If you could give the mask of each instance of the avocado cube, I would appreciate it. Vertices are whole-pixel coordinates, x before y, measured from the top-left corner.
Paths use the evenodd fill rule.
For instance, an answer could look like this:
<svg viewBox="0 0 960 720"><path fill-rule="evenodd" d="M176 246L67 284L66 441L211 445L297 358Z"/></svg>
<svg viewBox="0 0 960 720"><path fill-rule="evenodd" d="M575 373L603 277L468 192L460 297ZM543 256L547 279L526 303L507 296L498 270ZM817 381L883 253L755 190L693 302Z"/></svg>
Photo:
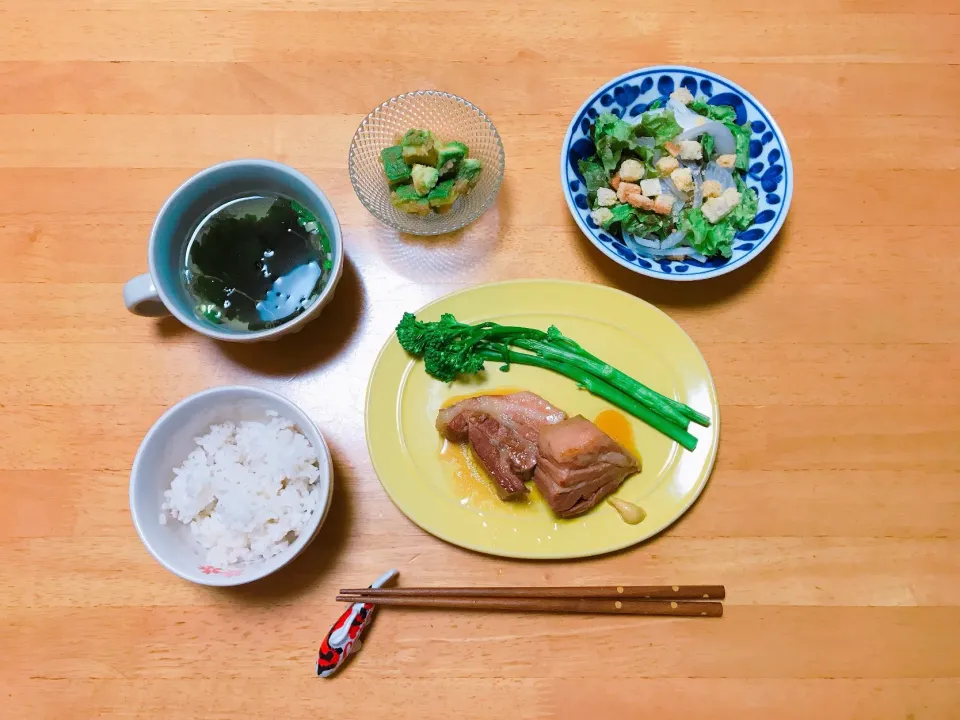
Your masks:
<svg viewBox="0 0 960 720"><path fill-rule="evenodd" d="M408 164L422 164L432 166L436 164L437 152L434 147L425 145L419 146L405 146L402 151L403 155L403 160Z"/></svg>
<svg viewBox="0 0 960 720"><path fill-rule="evenodd" d="M411 129L401 138L402 155L405 162L411 165L416 164L435 165L437 160L436 139L429 130Z"/></svg>
<svg viewBox="0 0 960 720"><path fill-rule="evenodd" d="M459 196L456 186L456 179L450 179L438 183L434 189L429 192L428 199L429 203L432 208L442 213L449 209Z"/></svg>
<svg viewBox="0 0 960 720"><path fill-rule="evenodd" d="M393 187L408 182L411 178L411 171L410 166L405 163L402 156L403 147L396 145L385 148L381 151L381 159L384 169L385 174L391 187Z"/></svg>
<svg viewBox="0 0 960 720"><path fill-rule="evenodd" d="M428 142L432 145L435 141L435 137L433 136L432 132L426 129L418 129L414 128L408 130L402 137L399 144L403 146L417 146L427 144Z"/></svg>
<svg viewBox="0 0 960 720"><path fill-rule="evenodd" d="M466 145L457 141L453 141L441 146L437 150L438 155L437 164L437 168L441 176L445 176L455 171L460 162L466 157L469 151Z"/></svg>
<svg viewBox="0 0 960 720"><path fill-rule="evenodd" d="M482 169L482 164L479 159L467 158L460 163L457 173L456 181L458 192L463 193L472 188L477 182Z"/></svg>
<svg viewBox="0 0 960 720"><path fill-rule="evenodd" d="M413 187L412 185L402 185L391 193L391 202L393 206L402 211L413 214L426 215L430 213L430 206L427 198L421 197Z"/></svg>
<svg viewBox="0 0 960 720"><path fill-rule="evenodd" d="M436 168L429 166L419 164L415 164L411 170L412 184L417 193L421 196L426 196L436 185L439 178L439 174Z"/></svg>

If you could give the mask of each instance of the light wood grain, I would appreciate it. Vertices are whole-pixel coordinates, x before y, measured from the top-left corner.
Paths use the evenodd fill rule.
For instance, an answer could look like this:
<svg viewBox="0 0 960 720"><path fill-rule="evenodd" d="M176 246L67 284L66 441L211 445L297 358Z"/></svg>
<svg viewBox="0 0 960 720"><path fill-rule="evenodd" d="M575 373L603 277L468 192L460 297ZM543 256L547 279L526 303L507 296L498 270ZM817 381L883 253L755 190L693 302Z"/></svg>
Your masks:
<svg viewBox="0 0 960 720"><path fill-rule="evenodd" d="M960 309L958 234L960 70L958 7L946 1L818 0L798 4L681 0L661 6L536 1L508 4L453 0L6 0L0 9L0 658L0 717L18 718L165 717L546 718L637 717L757 720L951 720L960 706ZM725 417L719 460L706 492L686 517L657 540L613 556L568 563L515 562L463 552L422 533L391 504L372 473L364 440L361 400L375 355L403 310L473 283L519 277L569 277L620 287L667 310L699 344L714 374ZM752 89L777 118L794 152L796 192L789 220L771 250L745 269L709 283L671 285L632 275L597 254L569 218L556 176L557 157L569 117L599 83L637 66L664 62L701 65ZM270 580L230 592L193 587L164 572L141 547L127 513L127 472L140 439L161 411L188 393L235 381L276 389L305 407L329 439L338 473L332 515L306 554ZM155 322L126 315L119 287L143 268L151 219L167 194L192 173L219 160L253 155L282 160L310 174L333 200L342 221L349 262L337 298L317 323L278 345L239 348L214 345L168 320ZM378 225L355 198L344 167L351 134L366 112L391 95L414 88L443 88L465 96L489 113L503 135L508 171L497 206L455 238L406 241ZM726 584L728 606L722 620L556 617L384 610L353 667L331 682L312 677L317 642L337 615L336 589L362 586L391 565L412 585ZM395 26L422 17L415 43Z"/></svg>

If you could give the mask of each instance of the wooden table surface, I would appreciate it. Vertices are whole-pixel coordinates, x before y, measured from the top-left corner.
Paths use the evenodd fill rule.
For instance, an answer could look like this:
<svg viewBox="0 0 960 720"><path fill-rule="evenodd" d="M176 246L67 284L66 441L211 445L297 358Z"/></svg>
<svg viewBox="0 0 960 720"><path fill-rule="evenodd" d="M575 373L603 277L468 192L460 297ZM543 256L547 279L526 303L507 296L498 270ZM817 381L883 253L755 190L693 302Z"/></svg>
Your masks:
<svg viewBox="0 0 960 720"><path fill-rule="evenodd" d="M947 1L813 0L799 4L675 0L658 7L608 2L481 3L470 0L3 0L0 10L0 703L3 718L463 718L702 717L744 720L957 718L960 714L960 330L959 252L960 15ZM364 440L362 399L375 355L403 310L470 284L517 277L571 277L621 288L669 312L698 343L714 374L725 417L721 449L712 479L695 509L658 539L624 553L580 562L517 562L463 552L420 531L391 504L372 471ZM635 276L606 259L581 236L565 206L557 176L559 146L572 113L599 84L627 70L655 63L686 63L719 72L753 91L779 121L793 150L797 188L788 222L771 248L750 266L712 282L675 284ZM231 382L276 389L305 407L328 437L336 462L336 491L331 517L305 555L271 579L228 592L192 586L165 572L140 545L127 512L128 472L139 441L163 410L191 392ZM158 206L181 181L211 163L247 155L273 158L306 171L333 200L343 226L349 261L336 299L319 321L288 342L247 347L218 345L169 320L157 322L127 315L119 296L123 281L145 269L147 235ZM490 114L504 138L508 173L495 208L457 238L401 240L363 210L345 171L349 139L364 114L392 94L438 87L466 96ZM727 616L717 621L384 611L353 666L333 681L313 676L317 644L341 609L333 600L336 588L361 585L395 565L407 584L725 583Z"/></svg>

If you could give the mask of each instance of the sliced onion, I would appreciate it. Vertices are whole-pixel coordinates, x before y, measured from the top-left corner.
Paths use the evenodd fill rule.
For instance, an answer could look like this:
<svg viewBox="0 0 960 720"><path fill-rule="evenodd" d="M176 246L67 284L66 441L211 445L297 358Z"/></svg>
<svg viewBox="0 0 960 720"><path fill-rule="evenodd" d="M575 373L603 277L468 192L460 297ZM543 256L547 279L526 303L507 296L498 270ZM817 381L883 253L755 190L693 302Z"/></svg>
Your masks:
<svg viewBox="0 0 960 720"><path fill-rule="evenodd" d="M685 230L677 229L663 240L660 245L660 250L668 250L677 246L684 240L686 234Z"/></svg>
<svg viewBox="0 0 960 720"><path fill-rule="evenodd" d="M653 237L638 237L627 233L623 233L624 240L628 246L638 254L646 257L655 258L663 257L668 252L672 252L672 250L662 250L660 247L660 241Z"/></svg>
<svg viewBox="0 0 960 720"><path fill-rule="evenodd" d="M659 250L660 246L660 241L653 237L648 238L636 236L627 232L622 232L623 240L633 249L642 252L646 255L648 250Z"/></svg>
<svg viewBox="0 0 960 720"><path fill-rule="evenodd" d="M675 143L684 140L688 140L695 139L706 133L713 136L715 143L714 147L717 154L732 154L736 152L736 143L732 133L728 128L721 123L716 121L707 121L706 123L687 129L675 138Z"/></svg>
<svg viewBox="0 0 960 720"><path fill-rule="evenodd" d="M707 259L688 245L681 245L686 234L680 230L676 230L660 243L654 238L645 238L633 236L628 233L623 234L625 243L638 254L652 258L668 258L680 260L687 258L693 258L702 262Z"/></svg>
<svg viewBox="0 0 960 720"><path fill-rule="evenodd" d="M675 220L683 210L691 201L691 195L681 190L673 183L672 179L668 178L661 178L661 185L665 194L673 198L674 202L671 212Z"/></svg>
<svg viewBox="0 0 960 720"><path fill-rule="evenodd" d="M702 207L703 193L703 178L699 168L692 168L692 174L695 185L692 202L692 207L696 209Z"/></svg>
<svg viewBox="0 0 960 720"><path fill-rule="evenodd" d="M660 198L665 196L672 200L671 210L670 211L676 220L676 218L685 206L685 201L681 198L665 187L665 183L662 182L662 187L664 187L665 192L661 194Z"/></svg>
<svg viewBox="0 0 960 720"><path fill-rule="evenodd" d="M661 187L665 193L671 195L676 199L686 203L690 202L691 198L690 194L680 190L675 184L671 178L667 177L665 178L661 178Z"/></svg>
<svg viewBox="0 0 960 720"><path fill-rule="evenodd" d="M737 186L736 185L732 170L719 166L715 161L711 161L706 167L704 171L704 180L712 180L720 183L721 191Z"/></svg>
<svg viewBox="0 0 960 720"><path fill-rule="evenodd" d="M662 251L662 255L670 258L671 259L681 259L694 256L698 254L692 247L688 246L673 247L671 249Z"/></svg>
<svg viewBox="0 0 960 720"><path fill-rule="evenodd" d="M676 260L691 259L696 260L699 262L705 262L709 259L707 257L699 253L689 246L672 248L668 250L660 251L662 255L670 259Z"/></svg>
<svg viewBox="0 0 960 720"><path fill-rule="evenodd" d="M676 121L681 128L685 131L695 127L707 119L691 110L686 106L671 99L666 104L665 108L673 111Z"/></svg>

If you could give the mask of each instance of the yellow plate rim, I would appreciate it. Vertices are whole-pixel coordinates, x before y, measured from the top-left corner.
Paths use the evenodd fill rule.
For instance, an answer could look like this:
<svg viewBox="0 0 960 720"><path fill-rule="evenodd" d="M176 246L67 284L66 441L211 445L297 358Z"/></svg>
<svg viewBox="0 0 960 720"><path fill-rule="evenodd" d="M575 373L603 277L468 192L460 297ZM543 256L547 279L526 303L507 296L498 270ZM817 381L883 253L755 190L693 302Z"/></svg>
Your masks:
<svg viewBox="0 0 960 720"><path fill-rule="evenodd" d="M527 285L558 285L591 292L605 292L644 305L663 317L685 337L702 363L708 386L712 410L709 452L696 484L687 494L686 502L679 506L671 519L655 529L640 534L635 538L598 549L569 552L512 552L461 539L431 526L430 521L417 518L415 509L406 507L402 500L398 499L384 480L371 439L370 426L370 410L373 382L384 355L393 344L399 344L393 330L378 353L368 378L364 406L364 426L367 449L375 475L391 501L411 523L430 534L452 545L485 555L524 560L567 560L602 556L621 551L652 539L676 523L699 499L712 473L719 447L720 419L720 406L713 378L705 359L694 341L672 317L651 303L627 292L597 283L541 278L489 282L458 289L428 302L414 312L417 316L462 294L499 287L509 287Z"/></svg>

